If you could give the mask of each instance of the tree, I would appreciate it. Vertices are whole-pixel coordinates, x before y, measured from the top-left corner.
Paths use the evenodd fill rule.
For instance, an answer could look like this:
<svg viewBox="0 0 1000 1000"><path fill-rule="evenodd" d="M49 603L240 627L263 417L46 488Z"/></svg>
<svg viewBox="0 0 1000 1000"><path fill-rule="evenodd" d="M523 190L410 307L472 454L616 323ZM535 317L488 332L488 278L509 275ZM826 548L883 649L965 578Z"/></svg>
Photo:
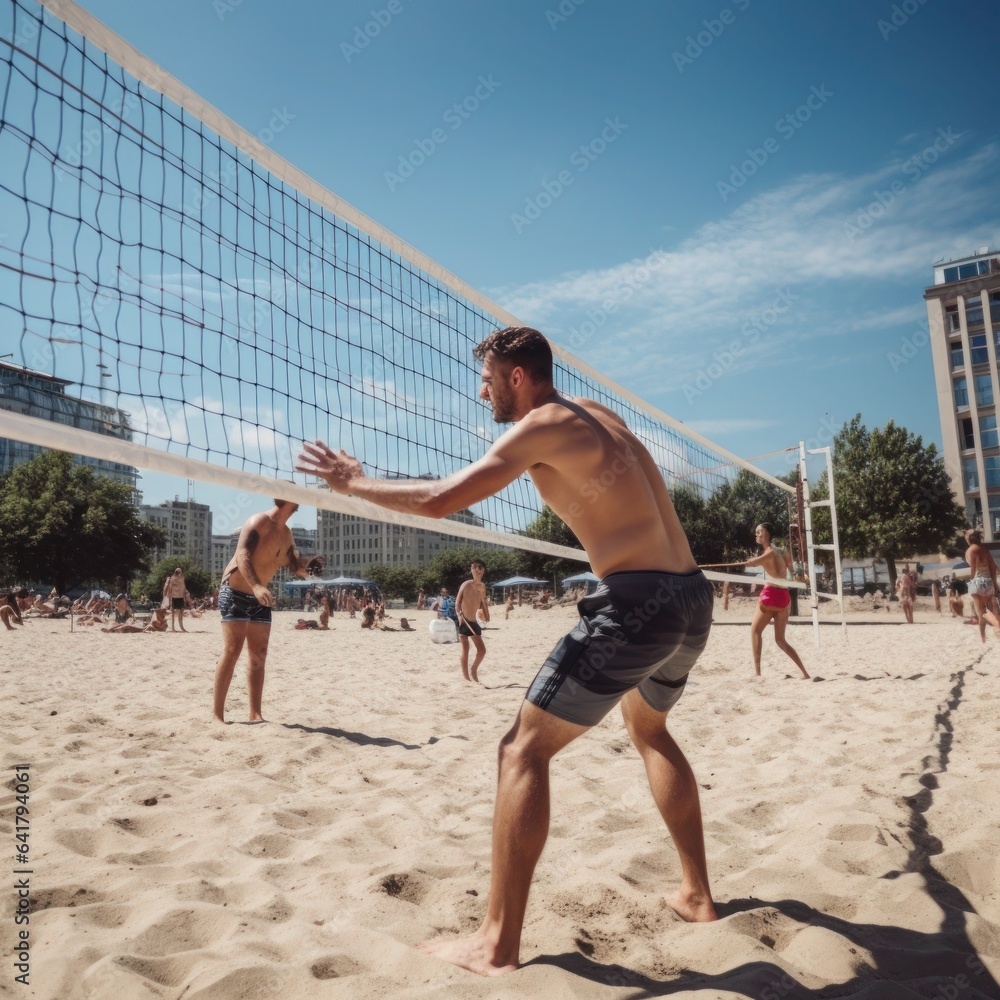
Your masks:
<svg viewBox="0 0 1000 1000"><path fill-rule="evenodd" d="M365 571L365 577L377 585L382 594L387 598L402 598L406 600L415 600L419 587L429 588L432 584L429 578L429 572L425 568L411 565L395 565L383 563L372 563Z"/></svg>
<svg viewBox="0 0 1000 1000"><path fill-rule="evenodd" d="M855 558L877 557L887 561L892 589L896 581L895 559L948 547L967 524L965 512L956 500L945 465L933 444L924 446L921 439L890 420L885 428L869 431L861 422L860 412L834 438L833 469L841 554ZM818 484L817 495L828 495L824 476Z"/></svg>
<svg viewBox="0 0 1000 1000"><path fill-rule="evenodd" d="M721 550L721 561L741 561L755 546L755 527L762 522L770 523L777 538L787 535L790 494L757 475L742 468L735 478L717 488L707 501L705 515L706 528L717 550ZM791 473L793 483L796 474Z"/></svg>
<svg viewBox="0 0 1000 1000"><path fill-rule="evenodd" d="M143 521L135 491L127 484L99 475L90 467L73 461L67 453L47 451L26 463L16 466L0 480L0 564L22 581L51 581L60 593L83 583L101 583L123 591L134 574L147 570L150 553L166 542L162 529Z"/></svg>
<svg viewBox="0 0 1000 1000"><path fill-rule="evenodd" d="M168 556L158 561L146 578L133 590L140 590L155 602L161 597L165 579L179 566L183 572L187 589L193 598L204 597L212 588L213 581L210 573L195 563L188 556Z"/></svg>
<svg viewBox="0 0 1000 1000"><path fill-rule="evenodd" d="M525 552L488 549L469 544L440 550L431 561L427 569L427 578L430 593L441 587L448 587L454 596L463 581L470 578L469 567L474 558L484 562L487 567L487 589L492 582L525 572Z"/></svg>

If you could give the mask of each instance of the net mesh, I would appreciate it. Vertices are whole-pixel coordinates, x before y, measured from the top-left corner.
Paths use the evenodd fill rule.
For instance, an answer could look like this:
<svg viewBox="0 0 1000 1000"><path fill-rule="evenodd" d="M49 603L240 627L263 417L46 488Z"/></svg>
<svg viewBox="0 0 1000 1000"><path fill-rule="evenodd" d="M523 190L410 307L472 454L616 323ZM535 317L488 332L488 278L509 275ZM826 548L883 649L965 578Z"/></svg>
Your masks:
<svg viewBox="0 0 1000 1000"><path fill-rule="evenodd" d="M449 283L268 169L279 159L254 141L230 142L185 107L115 62L103 49L32 0L0 0L0 336L19 377L2 405L142 446L281 481L305 481L292 470L302 441L319 437L362 458L368 474L384 477L444 476L481 456L497 434L490 413L478 399L478 367L471 348L505 321L482 296L464 294L457 278ZM664 472L707 494L728 476L724 454L684 434L611 384L582 371L560 351L554 380L562 392L595 398L622 414ZM473 522L498 533L519 534L538 516L540 500L526 475L475 509ZM320 505L336 507L336 495L326 495Z"/></svg>

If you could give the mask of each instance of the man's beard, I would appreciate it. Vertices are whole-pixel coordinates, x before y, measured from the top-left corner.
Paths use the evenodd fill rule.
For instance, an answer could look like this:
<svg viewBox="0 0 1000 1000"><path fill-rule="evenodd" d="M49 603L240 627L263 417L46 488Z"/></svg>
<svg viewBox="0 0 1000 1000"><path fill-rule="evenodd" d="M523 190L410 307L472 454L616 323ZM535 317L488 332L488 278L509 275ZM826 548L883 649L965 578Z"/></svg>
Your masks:
<svg viewBox="0 0 1000 1000"><path fill-rule="evenodd" d="M514 401L510 396L505 393L499 394L494 393L491 399L494 421L498 423L512 422L514 415Z"/></svg>

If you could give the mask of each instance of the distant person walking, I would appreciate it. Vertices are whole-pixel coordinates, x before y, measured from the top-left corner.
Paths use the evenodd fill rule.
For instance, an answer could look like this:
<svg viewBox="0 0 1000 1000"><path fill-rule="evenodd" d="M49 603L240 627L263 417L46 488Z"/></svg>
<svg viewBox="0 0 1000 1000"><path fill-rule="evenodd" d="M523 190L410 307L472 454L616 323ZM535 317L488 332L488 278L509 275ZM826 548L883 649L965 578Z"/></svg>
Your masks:
<svg viewBox="0 0 1000 1000"><path fill-rule="evenodd" d="M903 571L897 579L896 586L900 606L908 623L913 623L913 609L916 590L916 572Z"/></svg>
<svg viewBox="0 0 1000 1000"><path fill-rule="evenodd" d="M997 565L990 551L982 545L982 535L978 529L971 529L964 534L968 547L964 557L970 568L970 576L969 591L978 620L979 629L982 643L986 641L985 631L987 622L992 625L996 634L1000 637L1000 620L997 616L996 596L998 592L997 575Z"/></svg>
<svg viewBox="0 0 1000 1000"><path fill-rule="evenodd" d="M183 617L186 600L189 597L182 568L178 567L167 577L164 583L163 594L163 606L171 609L171 631L176 631L175 620L183 633L187 631L183 625Z"/></svg>

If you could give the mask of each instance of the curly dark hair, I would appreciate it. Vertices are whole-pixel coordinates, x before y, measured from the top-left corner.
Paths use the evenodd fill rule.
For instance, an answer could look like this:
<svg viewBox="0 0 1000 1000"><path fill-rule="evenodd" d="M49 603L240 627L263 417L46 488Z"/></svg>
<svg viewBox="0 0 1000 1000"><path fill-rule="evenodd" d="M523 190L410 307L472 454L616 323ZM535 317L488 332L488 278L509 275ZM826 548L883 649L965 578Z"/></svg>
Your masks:
<svg viewBox="0 0 1000 1000"><path fill-rule="evenodd" d="M474 356L479 360L483 360L488 353L492 353L505 364L508 369L518 366L522 367L533 381L551 384L553 367L552 352L548 340L538 331L529 327L509 327L495 331L473 349Z"/></svg>

